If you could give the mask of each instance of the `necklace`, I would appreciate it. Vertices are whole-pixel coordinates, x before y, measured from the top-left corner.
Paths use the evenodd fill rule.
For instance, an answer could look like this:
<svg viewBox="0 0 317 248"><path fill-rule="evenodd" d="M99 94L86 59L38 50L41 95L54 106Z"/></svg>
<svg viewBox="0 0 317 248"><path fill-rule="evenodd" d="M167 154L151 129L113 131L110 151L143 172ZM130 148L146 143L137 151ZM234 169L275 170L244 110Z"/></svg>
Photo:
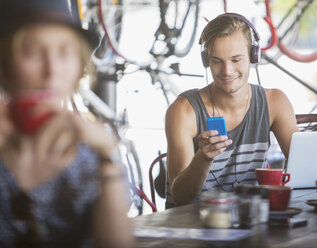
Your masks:
<svg viewBox="0 0 317 248"><path fill-rule="evenodd" d="M214 118L215 116L215 108L219 116L222 116L217 108L217 107L214 103L212 95L211 86L213 85L210 85L209 90L210 97L212 105L213 115ZM232 187L234 191L239 184L239 183L237 179L237 175L236 164L237 162L235 157L235 164L234 162L235 172L235 182L232 183ZM217 178L211 170L210 171L214 178L218 186L224 191L229 191L225 189L224 188L218 181ZM249 105L250 95L250 89L248 86L248 96L245 110L245 114L247 113Z"/></svg>

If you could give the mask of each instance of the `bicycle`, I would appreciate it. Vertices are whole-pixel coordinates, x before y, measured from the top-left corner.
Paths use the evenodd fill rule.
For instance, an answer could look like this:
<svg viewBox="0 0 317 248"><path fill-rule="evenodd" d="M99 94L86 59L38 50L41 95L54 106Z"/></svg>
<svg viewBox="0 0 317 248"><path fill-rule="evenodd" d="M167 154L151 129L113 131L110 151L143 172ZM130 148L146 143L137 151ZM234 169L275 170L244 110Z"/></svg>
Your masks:
<svg viewBox="0 0 317 248"><path fill-rule="evenodd" d="M172 55L179 57L183 57L187 55L193 44L197 30L199 7L200 0L189 0L185 1L175 0L169 1L163 0L159 0L160 22L159 26L154 35L155 37L149 52L152 58L145 62L140 62L130 59L121 52L117 40L112 38L109 31L109 25L111 28L111 23L108 23L104 20L102 10L102 1L98 0L99 15L100 21L107 38L107 42L115 54L122 59L125 66L134 65L138 67L135 71L142 70L148 72L150 75L152 84L158 81L168 106L171 101L168 96L170 91L172 96L176 96L181 93L180 89L164 76L167 75L175 74L179 76L199 76L197 75L180 73L177 62L172 64L166 69L163 69L165 60ZM124 1L116 8L126 9L129 7ZM124 70L119 73L124 76Z"/></svg>
<svg viewBox="0 0 317 248"><path fill-rule="evenodd" d="M124 74L124 70L130 65L138 66L138 70L143 70L149 72L153 82L165 82L159 79L158 73L164 71L168 74L174 73L181 76L188 76L179 72L175 63L163 71L163 64L166 58L172 55L183 57L187 55L193 44L197 28L199 8L199 4L200 0L174 0L170 1L158 0L158 6L160 14L160 23L158 28L155 33L155 38L149 52L151 56L147 61L137 61L126 56L120 49L120 35L124 25L124 13L139 11L139 6L146 7L157 7L152 1L112 0L72 0L75 7L73 13L83 13L77 15L77 19L80 19L84 26L95 31L100 34L101 42L94 55L93 60L97 67L101 80L105 81L106 85L108 81L118 82ZM173 95L178 95L180 92L175 85L164 87L164 85L160 84L164 95L168 104L171 102L165 97L169 94L166 89L170 88ZM101 95L108 90L101 87L101 89L96 90L98 95L110 105L115 109L115 105L114 100L109 104L110 100ZM115 91L114 86L110 90ZM103 84L99 84L98 87L102 86Z"/></svg>
<svg viewBox="0 0 317 248"><path fill-rule="evenodd" d="M172 83L164 76L174 74L181 76L192 76L196 77L201 75L185 74L180 72L178 64L174 63L163 70L165 60L172 55L183 57L187 55L193 44L197 28L199 8L200 0L174 0L170 1L162 0L157 1L160 13L160 23L158 28L155 33L155 38L149 52L152 57L146 62L137 61L130 59L121 52L119 47L120 35L122 29L123 14L129 11L135 10L138 6L151 6L150 2L144 1L122 0L113 1L109 0L73 0L75 7L74 13L82 13L77 9L85 9L85 15L81 14L77 14L77 18L82 20L83 25L98 32L102 38L100 46L95 53L93 58L94 62L98 68L99 75L99 79L105 81L104 85L99 83L98 87L105 85L110 81L118 82L121 77L132 72L124 73L129 65L138 66L135 71L142 70L150 74L152 84L158 82L168 105L172 102L167 95L177 96L181 91L176 85ZM108 97L103 97L102 94L108 90L102 88L97 90L97 94L111 106L115 109L115 104L113 99L110 105ZM162 51L157 48L164 43ZM112 87L110 91L115 92L115 87ZM78 8L78 3L84 5ZM100 59L101 53L105 55Z"/></svg>
<svg viewBox="0 0 317 248"><path fill-rule="evenodd" d="M272 15L272 8L276 5L282 5L284 1L275 1L275 3L271 3L271 0L265 0L265 7L266 15L264 19L270 27L271 37L268 42L268 43L262 50L262 52L267 51L275 46L277 46L280 52L275 58L276 59L283 54L293 60L306 63L314 61L317 59L317 51L313 50L307 54L296 51L296 48L301 47L297 43L297 41L301 42L303 48L305 44L303 39L311 33L313 38L317 31L316 19L314 22L314 13L317 9L317 3L313 0L300 0L294 1L289 9L286 2L286 12L282 14L277 13ZM313 24L310 31L306 29L303 23L308 23ZM279 11L282 12L284 6L277 6ZM279 19L278 25L274 25L275 19ZM300 50L304 50L302 47Z"/></svg>
<svg viewBox="0 0 317 248"><path fill-rule="evenodd" d="M170 103L170 97L178 95L181 91L172 83L168 83L170 74L175 74L181 76L198 76L196 75L189 75L180 73L177 62L172 64L166 69L162 69L166 58L172 55L170 52L165 54L158 54L153 48L150 53L152 57L150 61L145 64L141 62L132 61L121 54L119 47L122 26L123 14L129 8L134 8L133 1L118 1L114 3L108 1L94 0L72 1L75 6L73 10L77 14L77 18L88 28L93 29L100 34L102 44L98 47L93 56L93 61L97 67L98 71L102 73L101 77L107 82L110 80L117 82L124 76L133 72L129 71L129 67L137 66L136 72L140 70L149 73L152 84L159 83L168 106ZM125 113L118 119L115 109L108 106L106 99L96 95L94 92L86 88L84 91L82 88L80 94L84 99L89 110L104 121L110 124L116 131L122 142L120 149L128 170L131 194L133 200L138 212L137 215L142 214L143 208L143 202L141 201L139 192L132 186L136 185L138 189L142 190L143 186L142 177L142 171L135 148L131 140L127 140L121 129L127 128L128 124ZM185 24L179 27L166 25L169 18L163 18L162 25L158 28L156 33L162 33L168 32L167 39L165 39L166 47L174 51L178 50L182 52L182 56L188 53L194 38L191 38L189 43L186 47L186 51L179 49L177 43L174 43L182 34ZM161 17L171 12L163 8L177 10L181 1L170 1L175 3L171 5L160 1ZM190 1L187 8L191 10L195 6L194 35L196 31L198 8L197 8L199 1L195 0L193 5ZM110 25L105 18L104 10L111 14L107 14L108 20L110 16L116 16L116 25ZM188 11L184 19L184 23L192 18L187 16L193 11ZM152 49L155 44L162 41L155 40L152 45ZM79 9L85 9L83 14ZM83 2L84 6L78 5ZM165 29L161 32L162 26ZM174 39L173 35L178 35Z"/></svg>

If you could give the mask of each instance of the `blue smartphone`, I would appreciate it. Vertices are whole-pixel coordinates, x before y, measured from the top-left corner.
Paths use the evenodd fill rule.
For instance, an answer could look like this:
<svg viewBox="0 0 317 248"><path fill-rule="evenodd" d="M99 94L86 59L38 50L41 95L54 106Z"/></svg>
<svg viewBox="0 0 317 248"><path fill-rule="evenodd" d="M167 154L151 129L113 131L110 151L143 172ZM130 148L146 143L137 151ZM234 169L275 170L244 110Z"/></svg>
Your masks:
<svg viewBox="0 0 317 248"><path fill-rule="evenodd" d="M207 119L207 129L210 130L217 130L218 132L218 136L221 135L227 135L226 127L224 117L212 117Z"/></svg>

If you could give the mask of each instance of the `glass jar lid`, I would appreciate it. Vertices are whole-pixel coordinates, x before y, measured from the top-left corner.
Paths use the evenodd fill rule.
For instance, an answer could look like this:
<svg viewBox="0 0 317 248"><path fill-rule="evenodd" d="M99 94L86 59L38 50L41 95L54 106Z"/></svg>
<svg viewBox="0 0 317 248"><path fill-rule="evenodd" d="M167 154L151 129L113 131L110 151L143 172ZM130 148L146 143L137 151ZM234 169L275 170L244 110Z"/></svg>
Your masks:
<svg viewBox="0 0 317 248"><path fill-rule="evenodd" d="M236 201L237 200L237 196L232 192L224 192L213 190L211 191L206 191L202 193L200 197L200 201L209 204L218 204L216 205L223 204L230 204Z"/></svg>

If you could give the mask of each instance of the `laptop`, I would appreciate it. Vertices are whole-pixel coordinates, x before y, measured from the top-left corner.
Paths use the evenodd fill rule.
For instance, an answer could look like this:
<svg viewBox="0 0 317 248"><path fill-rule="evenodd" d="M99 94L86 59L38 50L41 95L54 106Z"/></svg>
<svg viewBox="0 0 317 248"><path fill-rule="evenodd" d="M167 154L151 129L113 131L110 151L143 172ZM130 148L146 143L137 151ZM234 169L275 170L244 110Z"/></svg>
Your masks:
<svg viewBox="0 0 317 248"><path fill-rule="evenodd" d="M317 172L317 131L312 131L310 132L299 132L293 133L290 146L289 157L287 163L287 167L286 172L290 174L290 181L284 186L289 186L295 189L299 189L316 188Z"/></svg>

